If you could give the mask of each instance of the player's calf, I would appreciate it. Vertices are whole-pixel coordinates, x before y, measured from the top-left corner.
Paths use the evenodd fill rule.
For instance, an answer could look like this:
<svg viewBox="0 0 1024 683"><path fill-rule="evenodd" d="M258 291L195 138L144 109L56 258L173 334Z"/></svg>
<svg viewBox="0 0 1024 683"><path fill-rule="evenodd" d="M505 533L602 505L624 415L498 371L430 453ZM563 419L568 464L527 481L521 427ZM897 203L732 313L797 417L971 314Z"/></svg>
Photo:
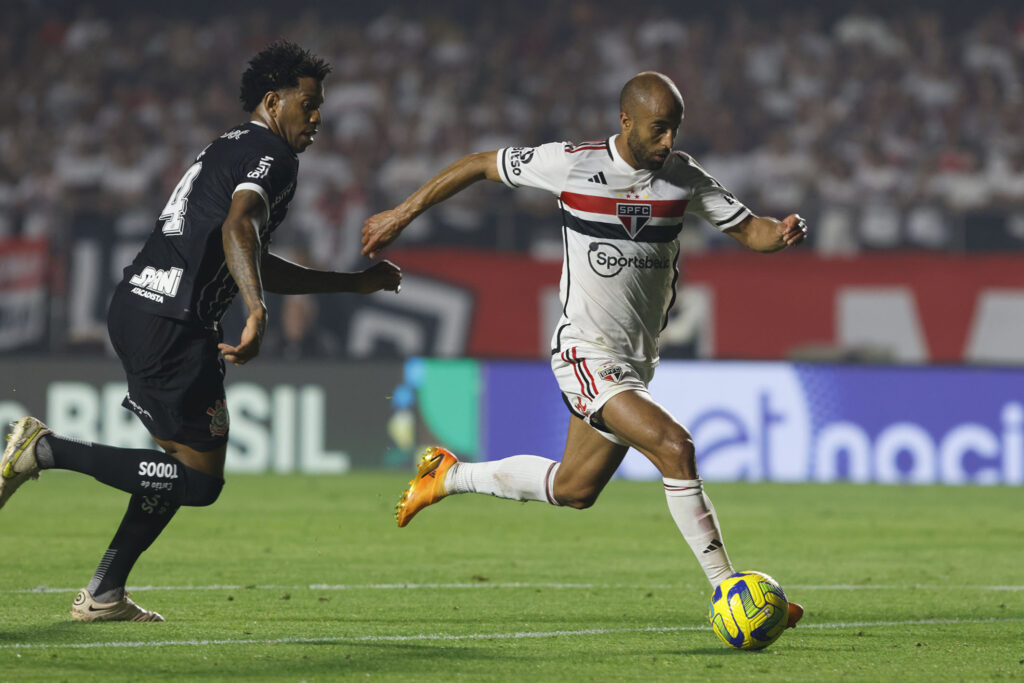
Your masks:
<svg viewBox="0 0 1024 683"><path fill-rule="evenodd" d="M131 494L158 495L164 496L175 505L206 506L216 501L224 485L224 480L204 473L184 464L167 453L146 449L127 449L81 441L49 433L39 439L35 450L39 467L43 469L65 469L89 475L103 483Z"/></svg>

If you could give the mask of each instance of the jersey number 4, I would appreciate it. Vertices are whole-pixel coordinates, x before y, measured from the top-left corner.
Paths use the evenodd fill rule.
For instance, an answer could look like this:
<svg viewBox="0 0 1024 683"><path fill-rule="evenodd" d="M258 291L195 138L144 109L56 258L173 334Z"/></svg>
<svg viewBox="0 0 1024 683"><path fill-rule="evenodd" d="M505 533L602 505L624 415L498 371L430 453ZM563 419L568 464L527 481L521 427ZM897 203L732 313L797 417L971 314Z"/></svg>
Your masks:
<svg viewBox="0 0 1024 683"><path fill-rule="evenodd" d="M194 181L202 169L202 162L195 162L184 174L174 189L166 205L158 218L163 221L162 233L167 236L175 236L183 234L185 216L188 202L188 196L192 190Z"/></svg>

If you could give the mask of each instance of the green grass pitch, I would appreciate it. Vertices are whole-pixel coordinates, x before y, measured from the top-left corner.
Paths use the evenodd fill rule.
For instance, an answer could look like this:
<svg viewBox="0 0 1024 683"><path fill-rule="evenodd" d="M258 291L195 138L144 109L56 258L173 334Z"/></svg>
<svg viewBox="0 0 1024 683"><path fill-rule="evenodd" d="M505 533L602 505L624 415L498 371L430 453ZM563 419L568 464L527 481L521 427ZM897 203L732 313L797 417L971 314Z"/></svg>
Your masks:
<svg viewBox="0 0 1024 683"><path fill-rule="evenodd" d="M180 680L385 681L973 680L1024 679L1024 491L1007 488L940 488L833 485L709 484L735 566L771 573L807 611L803 622L762 653L731 651L719 642L704 619L710 588L670 519L659 483L612 482L594 509L578 511L464 495L429 508L401 531L392 522L393 504L411 473L356 473L345 477L231 476L218 504L209 509L184 509L136 568L131 581L137 601L169 619L163 624L76 624L67 615L74 593L87 582L120 518L127 497L78 474L55 472L25 486L0 514L0 681Z"/></svg>

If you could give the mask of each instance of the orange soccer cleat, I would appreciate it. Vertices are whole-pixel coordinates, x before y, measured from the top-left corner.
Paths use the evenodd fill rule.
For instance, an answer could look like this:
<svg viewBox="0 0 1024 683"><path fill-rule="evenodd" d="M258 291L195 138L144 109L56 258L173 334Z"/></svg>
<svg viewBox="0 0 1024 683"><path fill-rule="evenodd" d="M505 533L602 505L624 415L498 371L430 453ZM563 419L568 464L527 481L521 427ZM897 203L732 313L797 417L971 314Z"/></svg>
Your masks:
<svg viewBox="0 0 1024 683"><path fill-rule="evenodd" d="M803 607L799 604L794 602L789 602L788 609L788 615L787 628L794 628L799 620L802 618L804 611Z"/></svg>
<svg viewBox="0 0 1024 683"><path fill-rule="evenodd" d="M396 507L395 518L399 527L405 527L422 508L442 500L447 494L443 484L448 471L459 460L445 448L434 446L426 449L420 459L417 474L403 493Z"/></svg>

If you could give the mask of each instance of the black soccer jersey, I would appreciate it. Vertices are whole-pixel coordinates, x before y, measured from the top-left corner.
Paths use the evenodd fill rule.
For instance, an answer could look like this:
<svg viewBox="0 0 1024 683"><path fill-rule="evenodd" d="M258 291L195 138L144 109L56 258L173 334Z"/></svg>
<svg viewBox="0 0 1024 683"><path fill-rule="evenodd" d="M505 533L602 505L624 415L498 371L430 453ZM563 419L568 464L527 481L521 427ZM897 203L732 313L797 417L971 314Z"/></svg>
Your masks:
<svg viewBox="0 0 1024 683"><path fill-rule="evenodd" d="M295 192L298 163L297 157L284 140L261 124L250 121L223 134L204 149L176 186L158 219L154 230L132 264L124 269L124 278L118 286L129 295L125 298L139 308L157 315L190 321L212 328L223 317L238 290L226 264L222 238L222 225L228 214L233 195L240 190L251 190L260 194L268 209L269 219L260 230L261 250L266 255L272 233L283 220Z"/></svg>

